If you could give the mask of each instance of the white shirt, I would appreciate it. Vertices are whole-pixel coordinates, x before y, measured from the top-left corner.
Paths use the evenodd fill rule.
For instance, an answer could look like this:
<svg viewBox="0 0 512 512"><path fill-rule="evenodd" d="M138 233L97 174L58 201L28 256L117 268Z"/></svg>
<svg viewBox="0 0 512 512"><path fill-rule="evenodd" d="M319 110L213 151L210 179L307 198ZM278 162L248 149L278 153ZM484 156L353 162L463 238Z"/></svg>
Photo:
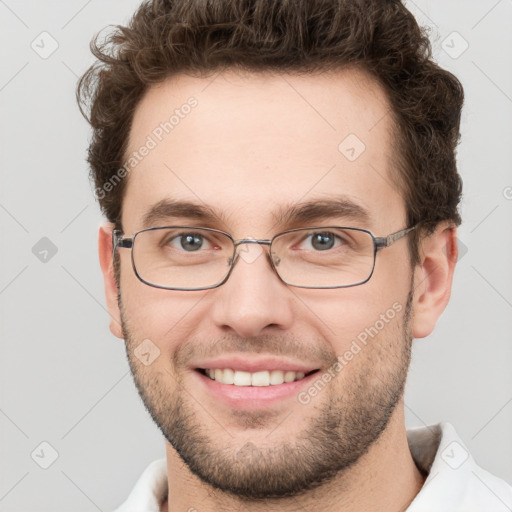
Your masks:
<svg viewBox="0 0 512 512"><path fill-rule="evenodd" d="M406 512L512 512L512 486L491 474L478 466L450 423L441 423L436 425L411 429L407 431L409 447L413 458L417 466L429 475L422 488L408 508ZM126 501L113 512L159 512L161 503L167 494L168 488L166 458L152 462L142 474Z"/></svg>

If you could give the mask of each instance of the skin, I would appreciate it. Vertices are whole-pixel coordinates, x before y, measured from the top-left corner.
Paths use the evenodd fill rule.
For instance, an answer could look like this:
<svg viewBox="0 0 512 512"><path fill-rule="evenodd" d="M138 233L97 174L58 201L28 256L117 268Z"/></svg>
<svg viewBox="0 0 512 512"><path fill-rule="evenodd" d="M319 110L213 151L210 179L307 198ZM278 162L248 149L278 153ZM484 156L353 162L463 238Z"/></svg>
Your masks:
<svg viewBox="0 0 512 512"><path fill-rule="evenodd" d="M365 285L342 289L320 290L289 287L280 281L264 256L248 263L240 258L227 282L216 289L189 292L161 290L139 282L132 269L129 250L119 250L121 304L112 267L112 224L100 227L99 250L113 335L126 340L128 358L143 400L166 436L170 509L210 511L373 510L404 511L419 491L425 478L415 466L407 444L402 393L408 367L411 339L429 336L449 299L456 258L456 229L443 222L432 235L422 240L420 264L410 268L407 238L378 253L374 275ZM327 74L301 76L224 72L214 77L175 76L150 89L136 109L127 153L138 149L153 130L192 95L199 103L130 173L123 203L122 225L126 237L142 229L142 217L151 206L168 197L206 204L224 213L225 221L209 226L229 232L236 239L249 237L266 238L289 227L276 226L271 211L302 201L346 196L370 212L368 223L351 222L381 237L405 227L405 203L393 180L392 153L393 124L384 90L360 71L346 69ZM187 354L209 353L217 346L235 353L276 354L275 347L280 345L285 354L326 370L335 357L344 354L361 331L372 325L397 302L402 309L307 406L293 397L264 410L235 412L197 385L197 377L187 365ZM290 467L305 478L301 493L262 499L256 491L273 474L277 480ZM351 132L363 141L367 149L352 163L338 151L338 145ZM148 337L161 352L149 367L142 365L133 354L137 346ZM235 476L255 491L252 497L223 489L221 483L233 483ZM180 428L182 449L182 459L169 440ZM243 460L237 455L249 442L257 457ZM193 223L190 219L171 219L154 224ZM332 470L328 478L319 468L325 460ZM304 454L312 452L312 460L303 465ZM317 469L316 482L305 483ZM179 416L184 421L180 426L172 422ZM217 467L216 482L208 482ZM293 470L283 481L295 478ZM409 297L410 315L405 315Z"/></svg>

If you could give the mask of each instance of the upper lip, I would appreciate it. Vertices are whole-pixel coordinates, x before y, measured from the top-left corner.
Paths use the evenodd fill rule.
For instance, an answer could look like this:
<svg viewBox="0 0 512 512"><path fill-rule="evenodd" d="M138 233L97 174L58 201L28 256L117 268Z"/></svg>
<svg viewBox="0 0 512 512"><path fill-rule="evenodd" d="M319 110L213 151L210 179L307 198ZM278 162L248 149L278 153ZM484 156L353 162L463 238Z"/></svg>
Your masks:
<svg viewBox="0 0 512 512"><path fill-rule="evenodd" d="M224 369L228 368L234 370L244 371L252 373L260 371L267 371L278 370L300 372L308 373L315 370L319 369L319 366L298 362L288 359L282 359L274 357L263 357L257 358L238 355L232 355L230 356L225 356L213 359L208 359L200 361L192 365L192 369Z"/></svg>

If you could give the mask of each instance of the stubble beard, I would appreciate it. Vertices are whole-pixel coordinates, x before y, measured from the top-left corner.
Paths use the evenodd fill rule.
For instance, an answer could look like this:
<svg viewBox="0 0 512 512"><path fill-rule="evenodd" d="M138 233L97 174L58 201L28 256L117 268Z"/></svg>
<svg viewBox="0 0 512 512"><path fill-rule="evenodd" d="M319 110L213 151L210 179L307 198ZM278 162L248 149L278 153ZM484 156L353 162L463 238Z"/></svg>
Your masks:
<svg viewBox="0 0 512 512"><path fill-rule="evenodd" d="M209 433L200 419L201 408L180 381L180 373L175 371L174 390L169 390L169 376L163 370L151 371L151 367L143 367L133 354L137 341L131 331L120 299L120 307L128 361L139 393L147 410L166 439L176 451L192 473L208 485L238 498L252 501L299 496L328 483L348 470L367 452L385 430L403 393L411 356L411 310L413 293L411 289L401 321L385 328L391 331L368 342L361 352L366 360L352 382L344 382L341 395L332 396L327 388L321 392L329 399L308 405L317 408L315 413L292 440L275 445L247 442L242 446L236 445L236 439L230 439L231 447L226 444L219 446L210 429L220 428L213 416L208 420ZM238 414L248 428L264 428L274 416L263 410L260 414ZM294 427L293 412L279 428L286 428L287 421L291 421ZM219 438L229 437L224 431Z"/></svg>

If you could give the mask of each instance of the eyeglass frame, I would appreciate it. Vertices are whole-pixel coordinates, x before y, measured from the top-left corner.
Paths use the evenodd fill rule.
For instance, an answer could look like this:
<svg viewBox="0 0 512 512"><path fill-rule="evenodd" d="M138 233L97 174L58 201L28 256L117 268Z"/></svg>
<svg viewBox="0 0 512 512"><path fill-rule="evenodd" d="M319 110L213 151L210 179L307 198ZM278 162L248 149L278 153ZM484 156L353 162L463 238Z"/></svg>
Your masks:
<svg viewBox="0 0 512 512"><path fill-rule="evenodd" d="M377 252L382 249L390 246L417 228L419 224L400 230L383 237L377 237L368 229L344 226L324 226L297 228L278 233L270 239L261 239L247 238L235 240L229 233L217 229L198 226L189 226L178 225L150 227L138 231L130 237L124 237L122 230L113 230L112 234L113 254L114 259L118 248L126 248L131 249L131 255L132 267L137 278L146 285L161 289L181 291L198 291L217 288L224 284L229 278L239 258L237 247L242 244L253 244L266 245L270 248L267 256L272 268L280 280L288 286L310 289L332 289L347 288L362 285L370 280L374 272ZM325 230L328 229L346 229L364 232L371 236L374 245L372 270L365 280L353 284L321 287L294 285L286 282L279 273L270 254L273 241L280 236L290 233L307 230ZM193 229L209 231L223 234L233 242L233 251L228 272L224 278L217 284L205 287L193 288L179 288L160 285L148 282L141 277L136 267L133 248L137 237L140 233L170 228Z"/></svg>

